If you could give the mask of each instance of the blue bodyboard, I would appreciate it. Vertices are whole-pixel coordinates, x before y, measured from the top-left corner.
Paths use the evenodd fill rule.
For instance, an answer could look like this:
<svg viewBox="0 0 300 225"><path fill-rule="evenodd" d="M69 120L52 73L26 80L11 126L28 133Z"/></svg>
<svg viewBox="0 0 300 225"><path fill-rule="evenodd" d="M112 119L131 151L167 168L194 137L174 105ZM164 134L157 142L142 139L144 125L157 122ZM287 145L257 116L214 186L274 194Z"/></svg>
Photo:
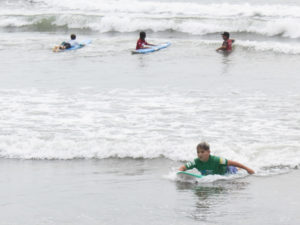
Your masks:
<svg viewBox="0 0 300 225"><path fill-rule="evenodd" d="M64 49L59 49L59 46L55 46L53 49L53 52L63 52L67 51L76 50L82 48L87 45L91 43L92 41L88 39L89 40L85 40L78 43L80 44L70 47L72 48Z"/></svg>
<svg viewBox="0 0 300 225"><path fill-rule="evenodd" d="M81 48L91 43L91 40L86 40L79 42L79 45L71 46L73 47L63 50L64 51L76 50Z"/></svg>
<svg viewBox="0 0 300 225"><path fill-rule="evenodd" d="M195 174L183 171L177 172L178 175L182 174L190 176L197 178L201 178L204 176L200 174Z"/></svg>
<svg viewBox="0 0 300 225"><path fill-rule="evenodd" d="M190 173L185 171L181 171L176 173L179 175L182 174L193 177L197 178L201 178L205 176L205 175ZM225 175L234 174L235 174L239 171L238 170L235 166L228 166L227 169L227 171Z"/></svg>
<svg viewBox="0 0 300 225"><path fill-rule="evenodd" d="M169 42L164 44L153 46L149 46L149 48L141 49L136 50L132 51L132 54L145 54L153 52L169 47L172 44Z"/></svg>

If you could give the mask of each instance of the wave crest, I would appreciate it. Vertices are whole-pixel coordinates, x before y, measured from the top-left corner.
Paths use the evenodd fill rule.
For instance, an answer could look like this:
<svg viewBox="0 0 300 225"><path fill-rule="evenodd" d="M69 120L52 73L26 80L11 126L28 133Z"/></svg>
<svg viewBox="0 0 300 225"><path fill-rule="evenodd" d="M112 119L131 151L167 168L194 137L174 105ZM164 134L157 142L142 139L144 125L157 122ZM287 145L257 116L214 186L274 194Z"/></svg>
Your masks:
<svg viewBox="0 0 300 225"><path fill-rule="evenodd" d="M229 3L217 4L185 3L176 2L168 3L164 2L116 1L98 1L94 0L88 1L77 0L71 1L44 0L42 4L38 4L34 10L30 7L26 7L21 10L16 5L13 9L10 7L0 10L0 28L5 29L12 29L26 31L68 31L73 29L80 30L104 33L109 32L136 32L140 30L150 30L154 32L165 31L173 31L196 35L203 35L219 33L225 30L237 33L254 33L266 36L281 36L291 38L300 38L300 6L276 5L270 5L228 4Z"/></svg>

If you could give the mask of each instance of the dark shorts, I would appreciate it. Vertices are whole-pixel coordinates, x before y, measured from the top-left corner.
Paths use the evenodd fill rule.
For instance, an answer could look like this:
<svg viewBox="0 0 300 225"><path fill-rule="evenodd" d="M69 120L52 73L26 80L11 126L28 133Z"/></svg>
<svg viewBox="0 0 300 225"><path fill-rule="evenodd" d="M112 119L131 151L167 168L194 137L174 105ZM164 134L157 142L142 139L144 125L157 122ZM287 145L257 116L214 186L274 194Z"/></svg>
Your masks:
<svg viewBox="0 0 300 225"><path fill-rule="evenodd" d="M64 49L68 49L71 48L71 44L67 42L62 42L62 44L60 44L66 48Z"/></svg>
<svg viewBox="0 0 300 225"><path fill-rule="evenodd" d="M227 169L227 173L230 174L235 174L239 171L238 170L235 166L228 166Z"/></svg>

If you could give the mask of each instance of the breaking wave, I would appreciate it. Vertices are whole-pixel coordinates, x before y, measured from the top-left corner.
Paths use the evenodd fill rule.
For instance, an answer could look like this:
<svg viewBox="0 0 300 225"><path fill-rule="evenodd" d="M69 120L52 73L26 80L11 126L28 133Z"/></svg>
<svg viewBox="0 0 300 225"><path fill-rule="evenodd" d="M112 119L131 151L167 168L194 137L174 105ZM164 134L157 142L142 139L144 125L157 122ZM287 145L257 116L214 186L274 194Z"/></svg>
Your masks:
<svg viewBox="0 0 300 225"><path fill-rule="evenodd" d="M195 146L199 141L204 140L211 142L213 154L220 155L248 164L255 169L272 168L267 170L274 171L294 167L300 164L300 148L299 141L300 133L295 121L300 121L299 104L299 96L285 96L285 101L280 97L269 98L263 94L251 95L236 95L232 96L204 95L200 92L164 91L154 89L144 90L130 90L115 89L108 92L98 92L83 90L72 96L56 92L41 92L37 90L26 91L10 90L2 90L0 97L1 103L0 120L1 124L0 141L0 157L23 159L86 159L125 158L142 158L149 159L163 157L175 160L190 160L196 156ZM221 112L227 117L219 116L212 112ZM281 143L282 138L285 142Z"/></svg>
<svg viewBox="0 0 300 225"><path fill-rule="evenodd" d="M13 7L6 6L0 10L0 28L5 29L25 31L38 31L42 32L80 30L103 33L110 32L136 32L140 30L147 30L155 32L166 31L178 32L196 35L203 35L219 33L225 30L236 33L252 33L267 36L280 36L290 38L300 38L300 6L282 5L269 5L265 4L259 5L251 5L247 3L239 4L235 4L223 3L205 4L193 2L189 3L183 2L171 2L130 1L126 0L120 1L98 1L94 0L88 1L78 0L70 1L45 0L34 3L31 7L18 4Z"/></svg>

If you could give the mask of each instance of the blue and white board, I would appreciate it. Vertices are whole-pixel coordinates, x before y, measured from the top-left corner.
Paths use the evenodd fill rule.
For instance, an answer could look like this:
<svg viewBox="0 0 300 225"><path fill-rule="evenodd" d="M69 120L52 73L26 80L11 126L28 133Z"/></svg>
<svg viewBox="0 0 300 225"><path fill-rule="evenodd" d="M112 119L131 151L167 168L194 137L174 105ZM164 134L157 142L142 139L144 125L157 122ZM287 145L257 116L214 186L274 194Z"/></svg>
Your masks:
<svg viewBox="0 0 300 225"><path fill-rule="evenodd" d="M204 176L200 174L195 174L183 171L179 171L181 172L177 172L177 175L182 176L182 175L185 176L198 178L202 178Z"/></svg>
<svg viewBox="0 0 300 225"><path fill-rule="evenodd" d="M185 171L176 172L178 173L176 174L182 177L198 178L200 178L204 177L204 175L191 173ZM234 174L235 174L239 171L238 170L235 166L228 166L227 169L227 171L225 175Z"/></svg>
<svg viewBox="0 0 300 225"><path fill-rule="evenodd" d="M62 51L76 50L81 48L91 43L91 40L84 40L80 42L79 41L79 45L71 46L73 47L64 50Z"/></svg>
<svg viewBox="0 0 300 225"><path fill-rule="evenodd" d="M154 52L168 47L172 44L169 42L164 44L153 46L149 46L149 48L141 49L136 50L132 51L132 54L144 54Z"/></svg>
<svg viewBox="0 0 300 225"><path fill-rule="evenodd" d="M76 50L82 48L87 45L91 43L92 41L88 39L89 40L84 40L79 42L79 45L72 46L71 48L65 49L59 49L59 46L55 46L53 49L53 52L63 52L72 50Z"/></svg>

